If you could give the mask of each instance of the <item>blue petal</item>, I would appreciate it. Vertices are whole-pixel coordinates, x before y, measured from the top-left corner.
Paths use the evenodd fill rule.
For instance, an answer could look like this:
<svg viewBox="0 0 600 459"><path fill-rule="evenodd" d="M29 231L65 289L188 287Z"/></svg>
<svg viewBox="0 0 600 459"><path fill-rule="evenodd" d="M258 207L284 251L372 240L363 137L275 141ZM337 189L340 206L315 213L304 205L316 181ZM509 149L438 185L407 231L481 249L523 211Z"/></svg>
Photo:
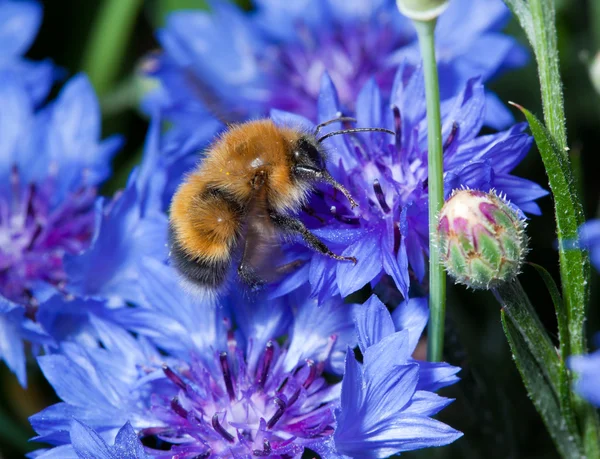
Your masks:
<svg viewBox="0 0 600 459"><path fill-rule="evenodd" d="M337 267L337 283L342 296L346 296L362 288L380 274L382 267L381 250L379 246L380 236L375 232L367 235L346 249L342 255L346 257L354 257L358 260L355 266L352 262L338 262Z"/></svg>
<svg viewBox="0 0 600 459"><path fill-rule="evenodd" d="M318 102L318 122L324 122L339 117L339 101L337 92L334 84L327 72L324 72L321 78L321 84ZM338 129L340 125L339 123L334 123L331 125L323 128L323 133Z"/></svg>
<svg viewBox="0 0 600 459"><path fill-rule="evenodd" d="M71 427L70 435L73 446L78 456L82 459L117 459L116 455L113 455L105 441L95 432L89 427L76 420L74 420Z"/></svg>
<svg viewBox="0 0 600 459"><path fill-rule="evenodd" d="M58 446L48 450L43 450L34 452L27 455L28 458L43 459L81 459L74 450L71 444Z"/></svg>
<svg viewBox="0 0 600 459"><path fill-rule="evenodd" d="M591 354L579 356L573 356L569 358L568 365L574 372L578 373L578 378L575 387L576 392L595 406L600 407L600 350Z"/></svg>
<svg viewBox="0 0 600 459"><path fill-rule="evenodd" d="M311 296L316 296L320 302L324 302L328 298L332 297L340 293L337 286L336 277L336 268L335 261L323 256L313 256L310 263L309 274L309 280L311 287Z"/></svg>
<svg viewBox="0 0 600 459"><path fill-rule="evenodd" d="M309 120L305 117L300 115L284 111L275 109L271 109L270 116L274 123L280 126L295 128L308 132L313 132L315 128L314 123Z"/></svg>
<svg viewBox="0 0 600 459"><path fill-rule="evenodd" d="M226 329L222 326L225 309L216 304L216 299L211 297L203 297L189 293L182 288L179 278L173 267L167 266L157 260L150 258L144 258L140 268L139 284L147 302L153 310L142 310L132 313L129 322L140 332L155 339L160 346L167 349L182 348L193 349L200 355L206 354L213 346L218 348L226 345Z"/></svg>
<svg viewBox="0 0 600 459"><path fill-rule="evenodd" d="M20 166L20 172L24 174L23 178L29 182L32 178L30 167L31 163L27 154L27 149L23 148L29 129L33 128L33 102L23 86L13 77L0 74L0 100L3 110L3 114L0 118L0 183L5 184L9 182L9 176L12 166L16 164ZM36 152L39 159L39 153Z"/></svg>
<svg viewBox="0 0 600 459"><path fill-rule="evenodd" d="M41 5L33 1L4 1L0 10L0 50L2 48L3 58L9 57L18 57L23 55L29 48L36 36L42 19L42 10Z"/></svg>
<svg viewBox="0 0 600 459"><path fill-rule="evenodd" d="M354 421L354 417L364 402L364 398L363 379L361 365L356 361L352 349L348 348L346 353L345 362L345 369L342 383L340 403L341 409L336 415L338 423L338 428L335 435L343 435L344 429L351 429L355 425Z"/></svg>
<svg viewBox="0 0 600 459"><path fill-rule="evenodd" d="M369 364L365 363L365 379L367 386L367 392L368 412L364 419L366 425L374 426L388 423L390 419L398 412L407 406L415 393L419 376L419 367L417 364L401 365L380 369L373 363L374 368L370 369ZM369 376L366 370L370 370ZM373 378L376 374L377 378Z"/></svg>
<svg viewBox="0 0 600 459"><path fill-rule="evenodd" d="M460 368L452 366L446 363L427 362L419 361L420 371L419 382L417 386L417 390L431 391L435 391L441 388L454 384L460 380L456 375L460 370Z"/></svg>
<svg viewBox="0 0 600 459"><path fill-rule="evenodd" d="M355 346L356 340L354 331L353 314L353 308L349 305L344 303L340 297L334 297L322 304L313 299L307 299L304 293L299 292L299 295L305 298L298 308L298 312L290 330L291 339L285 360L285 367L288 372L306 359L312 359L317 362L327 360L330 370L336 373L342 373L347 346Z"/></svg>
<svg viewBox="0 0 600 459"><path fill-rule="evenodd" d="M514 117L511 112L503 102L499 98L496 94L488 90L485 95L485 103L484 124L492 129L499 130L506 128L514 123Z"/></svg>
<svg viewBox="0 0 600 459"><path fill-rule="evenodd" d="M364 367L365 379L376 384L386 378L389 373L395 371L396 367L402 365L406 365L410 357L410 349L408 348L409 340L409 335L407 330L403 330L387 336L382 339L377 343L366 349L364 353Z"/></svg>
<svg viewBox="0 0 600 459"><path fill-rule="evenodd" d="M456 129L453 141L459 144L472 139L479 133L483 123L484 102L485 102L483 85L480 78L471 78L466 84L460 94L447 103L443 104L443 108L442 118L444 121L442 127L442 137L447 140L450 133Z"/></svg>
<svg viewBox="0 0 600 459"><path fill-rule="evenodd" d="M579 229L579 236L581 240L582 247L593 249L600 245L600 219L596 219L594 220L590 220L584 223Z"/></svg>
<svg viewBox="0 0 600 459"><path fill-rule="evenodd" d="M116 457L126 459L143 459L147 457L143 447L135 431L129 422L127 422L118 433L115 442L114 448Z"/></svg>
<svg viewBox="0 0 600 459"><path fill-rule="evenodd" d="M16 375L21 386L26 387L26 377L25 356L23 339L20 332L20 323L24 320L23 313L23 308L0 297L0 360L3 360L11 371Z"/></svg>
<svg viewBox="0 0 600 459"><path fill-rule="evenodd" d="M454 401L453 399L441 397L434 393L420 390L417 390L414 395L409 405L404 409L404 414L408 415L429 416L433 416Z"/></svg>
<svg viewBox="0 0 600 459"><path fill-rule="evenodd" d="M439 19L436 32L440 39L458 48L471 45L481 35L491 30L497 30L501 29L510 17L510 13L507 7L499 0L453 0L447 10L443 13ZM465 17L465 11L470 12ZM461 30L461 33L456 33L457 30Z"/></svg>
<svg viewBox="0 0 600 459"><path fill-rule="evenodd" d="M80 459L143 459L148 458L140 441L130 423L128 421L119 431L116 437L114 446L109 446L103 438L90 427L79 421L74 419L71 425L70 436L73 447Z"/></svg>
<svg viewBox="0 0 600 459"><path fill-rule="evenodd" d="M380 90L376 83L374 78L370 78L358 94L356 105L356 110L358 125L364 127L379 127L383 125L382 118L382 99Z"/></svg>
<svg viewBox="0 0 600 459"><path fill-rule="evenodd" d="M99 392L97 388L90 384L90 379L88 373L82 368L61 355L47 355L39 358L38 361L44 375L53 387L59 397L64 401L76 407L89 407L91 404L99 407L111 406L109 402L105 396Z"/></svg>
<svg viewBox="0 0 600 459"><path fill-rule="evenodd" d="M440 422L427 417L411 417L405 416L379 425L373 430L348 440L346 444L339 444L336 438L336 445L341 452L352 457L369 458L375 458L382 459L401 452L431 447L437 447L449 444L460 438L463 434Z"/></svg>
<svg viewBox="0 0 600 459"><path fill-rule="evenodd" d="M358 343L363 353L370 347L380 341L385 337L395 333L394 324L388 311L384 304L373 294L365 303L357 308L357 312L355 316L355 320L358 337Z"/></svg>
<svg viewBox="0 0 600 459"><path fill-rule="evenodd" d="M255 20L264 32L277 41L290 42L294 42L298 40L298 34L297 27L300 22L305 26L312 27L327 27L329 20L328 14L329 10L327 2L323 2L318 0L299 0L292 2L282 2L279 0L257 0L255 3L257 7L257 13Z"/></svg>
<svg viewBox="0 0 600 459"><path fill-rule="evenodd" d="M428 298L412 298L402 303L393 311L391 316L396 330L408 330L409 335L409 352L412 354L416 348L422 333L427 323L429 317Z"/></svg>
<svg viewBox="0 0 600 459"><path fill-rule="evenodd" d="M515 205L523 208L523 206L549 194L549 191L543 188L536 183L526 179L506 174L497 174L493 180L493 187L497 190L506 194L506 197Z"/></svg>
<svg viewBox="0 0 600 459"><path fill-rule="evenodd" d="M128 300L138 304L144 303L144 296L138 285L139 265L144 256L160 259L166 259L166 243L167 225L166 216L156 213L146 218L141 218L141 205L136 187L131 183L126 190L112 203L108 215L102 215L103 210L96 210L100 215L100 220L91 245L88 250L77 256L65 256L65 268L70 280L69 289L80 296L87 296L102 299L109 298L118 301Z"/></svg>
<svg viewBox="0 0 600 459"><path fill-rule="evenodd" d="M166 172L160 164L160 152L161 118L157 115L152 118L146 137L142 162L136 171L135 178L135 183L138 190L140 200L144 208L158 210L163 207L160 202L166 186Z"/></svg>
<svg viewBox="0 0 600 459"><path fill-rule="evenodd" d="M259 358L264 352L265 347L269 341L276 339L284 334L292 322L292 313L288 306L282 300L267 300L263 293L251 298L239 287L228 295L227 302L234 313L235 321L239 325L239 330L247 343L252 343L247 349L246 360L250 369L256 368ZM310 339L304 345L310 346Z"/></svg>
<svg viewBox="0 0 600 459"><path fill-rule="evenodd" d="M99 142L100 134L100 109L95 93L87 77L83 75L78 75L71 79L61 91L57 99L51 107L51 116L49 121L52 127L48 131L47 145L48 150L46 154L61 167L61 187L62 193L80 184L82 171L86 169L86 180L88 184L96 185L107 178L110 172L110 161L120 145L120 141L110 141L110 148L102 147Z"/></svg>

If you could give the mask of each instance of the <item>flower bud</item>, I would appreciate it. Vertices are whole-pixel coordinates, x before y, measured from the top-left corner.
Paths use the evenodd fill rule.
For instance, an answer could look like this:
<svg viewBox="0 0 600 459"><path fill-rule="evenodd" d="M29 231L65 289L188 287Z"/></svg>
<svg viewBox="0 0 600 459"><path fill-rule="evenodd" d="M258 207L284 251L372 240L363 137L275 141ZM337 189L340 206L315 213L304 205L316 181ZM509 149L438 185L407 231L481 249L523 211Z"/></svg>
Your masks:
<svg viewBox="0 0 600 459"><path fill-rule="evenodd" d="M396 3L398 8L402 14L413 20L422 21L429 21L435 19L445 11L449 4L449 0L397 0Z"/></svg>
<svg viewBox="0 0 600 459"><path fill-rule="evenodd" d="M457 282L475 289L489 289L511 280L517 276L527 251L527 238L525 234L525 222L509 204L494 192L486 193L479 191L462 189L456 191L445 203L439 215L438 228L438 245L442 262L450 275Z"/></svg>
<svg viewBox="0 0 600 459"><path fill-rule="evenodd" d="M600 94L600 51L595 56L590 65L589 69L589 73L591 81L597 93Z"/></svg>

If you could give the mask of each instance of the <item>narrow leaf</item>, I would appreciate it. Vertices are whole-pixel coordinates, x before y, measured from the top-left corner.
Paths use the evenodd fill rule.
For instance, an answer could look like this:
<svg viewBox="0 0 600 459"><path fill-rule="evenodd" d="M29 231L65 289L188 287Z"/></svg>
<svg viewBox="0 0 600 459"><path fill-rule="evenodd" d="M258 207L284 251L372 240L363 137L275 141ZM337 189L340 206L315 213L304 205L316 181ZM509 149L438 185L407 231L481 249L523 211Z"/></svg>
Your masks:
<svg viewBox="0 0 600 459"><path fill-rule="evenodd" d="M527 264L534 267L544 282L553 302L556 311L559 336L561 358L564 362L570 354L568 338L568 316L559 290L550 273L543 267L534 263L528 262Z"/></svg>
<svg viewBox="0 0 600 459"><path fill-rule="evenodd" d="M524 0L504 0L507 5L511 10L517 19L519 23L525 32L530 42L533 43L534 32L533 29L533 20L529 8L527 4Z"/></svg>
<svg viewBox="0 0 600 459"><path fill-rule="evenodd" d="M576 437L569 430L565 421L562 416L558 400L551 387L551 383L546 378L540 366L529 350L528 345L523 338L513 319L502 310L501 314L502 324L517 366L530 397L547 428L549 433L562 457L569 458L582 457L583 452L577 444Z"/></svg>
<svg viewBox="0 0 600 459"><path fill-rule="evenodd" d="M584 222L584 216L582 206L577 194L575 183L568 159L560 150L546 129L536 117L523 107L513 104L523 112L528 121L546 170L555 202L555 215L557 226L557 233L559 244L559 255L562 286L568 319L568 328L570 343L570 351L574 354L583 354L585 350L584 326L585 316L585 311L589 298L588 280L590 269L588 256L584 251L572 248L577 246L579 226Z"/></svg>
<svg viewBox="0 0 600 459"><path fill-rule="evenodd" d="M555 348L538 316L532 306L526 294L518 280L502 284L494 290L495 295L503 307L504 314L511 318L513 326L517 329L531 356L540 368L557 398L559 393L560 378L559 371L559 359Z"/></svg>
<svg viewBox="0 0 600 459"><path fill-rule="evenodd" d="M571 375L566 365L567 358L570 354L569 350L568 333L568 320L566 311L558 288L551 275L541 266L534 263L527 263L531 266L540 274L553 301L557 316L557 320L559 333L560 351L561 358L558 363L559 369L559 386L558 388L561 411L567 423L569 430L576 433L578 431L571 390Z"/></svg>

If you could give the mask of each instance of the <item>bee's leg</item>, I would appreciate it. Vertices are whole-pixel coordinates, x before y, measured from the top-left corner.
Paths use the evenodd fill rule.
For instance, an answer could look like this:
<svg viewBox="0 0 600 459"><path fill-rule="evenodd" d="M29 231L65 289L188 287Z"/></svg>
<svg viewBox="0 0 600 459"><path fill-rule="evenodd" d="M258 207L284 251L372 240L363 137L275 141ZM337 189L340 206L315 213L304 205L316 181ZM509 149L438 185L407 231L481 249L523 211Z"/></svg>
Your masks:
<svg viewBox="0 0 600 459"><path fill-rule="evenodd" d="M288 263L286 263L275 268L275 270L276 274L281 275L285 275L291 273L295 271L306 263L306 260L302 260L298 259Z"/></svg>
<svg viewBox="0 0 600 459"><path fill-rule="evenodd" d="M258 275L255 269L248 263L243 260L238 267L238 274L241 280L253 290L256 290L266 284L265 280L261 279Z"/></svg>
<svg viewBox="0 0 600 459"><path fill-rule="evenodd" d="M309 231L303 223L298 219L293 217L271 213L270 216L274 224L282 231L289 234L299 234L310 247L315 250L334 259L342 261L351 261L356 264L358 260L354 257L346 257L333 253L319 238Z"/></svg>

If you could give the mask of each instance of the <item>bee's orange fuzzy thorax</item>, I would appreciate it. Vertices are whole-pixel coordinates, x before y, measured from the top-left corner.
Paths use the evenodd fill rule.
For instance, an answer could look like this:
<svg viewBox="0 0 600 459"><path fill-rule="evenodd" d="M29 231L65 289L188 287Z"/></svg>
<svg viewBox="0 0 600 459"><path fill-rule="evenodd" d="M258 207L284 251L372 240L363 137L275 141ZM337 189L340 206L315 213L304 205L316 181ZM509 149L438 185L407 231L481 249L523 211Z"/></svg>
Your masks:
<svg viewBox="0 0 600 459"><path fill-rule="evenodd" d="M265 179L265 195L270 207L278 211L296 211L305 198L307 191L294 184L291 177L291 157L293 145L302 134L296 130L278 127L270 120L258 120L235 126L223 134L209 149L200 165L179 188L173 199L171 207L171 223L178 241L191 258L211 260L228 260L242 229L243 209L256 193L252 178L263 172ZM207 190L222 190L238 204L234 209L227 201L207 195Z"/></svg>

